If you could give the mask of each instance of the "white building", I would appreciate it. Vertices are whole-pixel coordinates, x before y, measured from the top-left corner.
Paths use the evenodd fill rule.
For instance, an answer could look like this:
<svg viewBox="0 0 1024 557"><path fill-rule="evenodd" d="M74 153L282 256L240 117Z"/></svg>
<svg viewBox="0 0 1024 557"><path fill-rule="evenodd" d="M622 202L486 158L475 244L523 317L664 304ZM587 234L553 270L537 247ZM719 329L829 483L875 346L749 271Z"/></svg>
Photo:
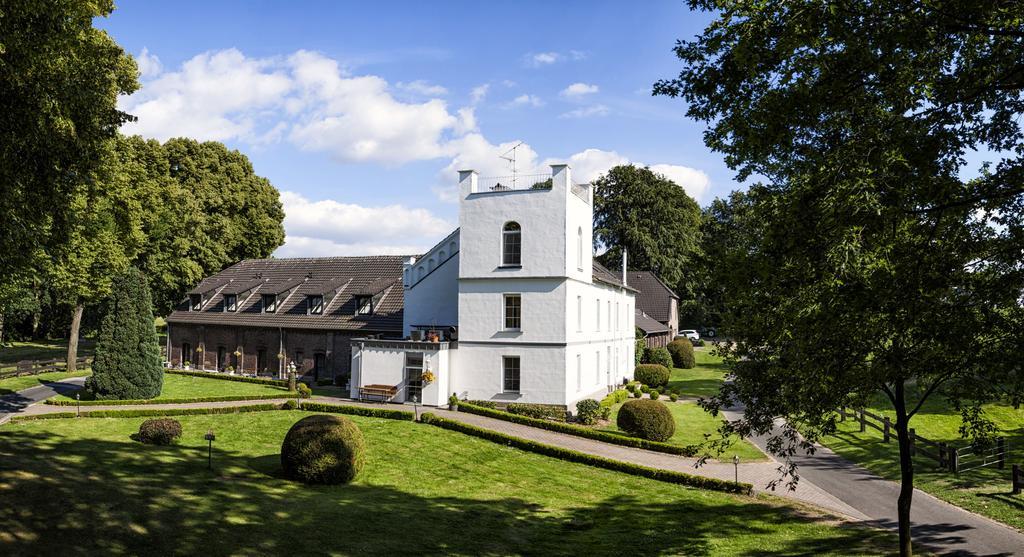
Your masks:
<svg viewBox="0 0 1024 557"><path fill-rule="evenodd" d="M412 258L404 265L404 340L358 340L353 343L352 396L359 396L360 387L377 384L397 387L396 401L419 401L428 405L444 405L452 392L461 398L574 406L579 399L600 396L633 373L635 291L626 285L624 269L614 274L595 262L592 257L593 193L591 186L573 183L568 165L554 165L550 176L518 176L513 179L481 180L473 170L460 172L459 228L418 259ZM436 379L425 385L419 379L429 369Z"/></svg>

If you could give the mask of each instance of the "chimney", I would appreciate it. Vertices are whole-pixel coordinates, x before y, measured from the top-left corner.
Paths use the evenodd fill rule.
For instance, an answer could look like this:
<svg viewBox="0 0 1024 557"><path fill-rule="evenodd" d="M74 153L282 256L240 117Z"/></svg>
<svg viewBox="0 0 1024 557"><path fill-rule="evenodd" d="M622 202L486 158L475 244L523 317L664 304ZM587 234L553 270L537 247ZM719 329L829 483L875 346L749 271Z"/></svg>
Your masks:
<svg viewBox="0 0 1024 557"><path fill-rule="evenodd" d="M627 266L628 250L624 249L623 251L622 264L622 281L623 285L627 285Z"/></svg>
<svg viewBox="0 0 1024 557"><path fill-rule="evenodd" d="M460 197L465 199L468 195L479 192L478 174L473 170L459 170L459 179Z"/></svg>

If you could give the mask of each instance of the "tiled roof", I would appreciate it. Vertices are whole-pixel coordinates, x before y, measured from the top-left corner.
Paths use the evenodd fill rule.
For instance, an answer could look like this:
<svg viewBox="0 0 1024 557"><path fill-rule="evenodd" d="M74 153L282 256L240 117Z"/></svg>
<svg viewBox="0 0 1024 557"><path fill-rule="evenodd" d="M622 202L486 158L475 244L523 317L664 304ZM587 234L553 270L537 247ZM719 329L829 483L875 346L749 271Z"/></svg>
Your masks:
<svg viewBox="0 0 1024 557"><path fill-rule="evenodd" d="M595 260L593 262L593 272L592 276L593 280L601 282L617 287L624 287L635 292L637 291L631 284L625 285L622 283L621 276L613 273Z"/></svg>
<svg viewBox="0 0 1024 557"><path fill-rule="evenodd" d="M635 325L647 334L652 334L668 332L671 330L665 325L645 314L641 309L635 309Z"/></svg>
<svg viewBox="0 0 1024 557"><path fill-rule="evenodd" d="M627 278L628 284L641 292L636 298L637 309L641 310L656 321L666 322L670 321L671 299L678 299L678 296L653 273L649 271L627 271Z"/></svg>
<svg viewBox="0 0 1024 557"><path fill-rule="evenodd" d="M392 333L400 333L402 329L404 296L402 281L403 262L410 256L371 256L367 257L341 257L245 260L203 280L190 294L203 294L203 305L199 311L189 311L188 301L184 299L166 320L171 323L248 326L258 327ZM324 295L324 314L307 315L307 294ZM356 315L356 295L372 296L374 306L372 315ZM277 294L278 306L274 313L263 313L262 294ZM238 307L235 312L224 311L224 294L236 294Z"/></svg>

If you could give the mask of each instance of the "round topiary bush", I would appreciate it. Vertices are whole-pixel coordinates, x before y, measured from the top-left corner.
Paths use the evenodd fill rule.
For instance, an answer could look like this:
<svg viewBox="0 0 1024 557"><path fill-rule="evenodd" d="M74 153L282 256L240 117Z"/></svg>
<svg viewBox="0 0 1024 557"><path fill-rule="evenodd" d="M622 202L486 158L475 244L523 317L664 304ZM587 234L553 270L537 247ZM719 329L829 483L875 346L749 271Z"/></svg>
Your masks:
<svg viewBox="0 0 1024 557"><path fill-rule="evenodd" d="M651 390L649 394L650 399L654 400L658 400L660 398L660 394L658 390Z"/></svg>
<svg viewBox="0 0 1024 557"><path fill-rule="evenodd" d="M354 479L363 466L364 460L365 443L361 432L353 421L343 416L331 415L313 415L300 420L293 425L286 435L281 448L281 461L286 477L306 483L325 484L336 484L347 483Z"/></svg>
<svg viewBox="0 0 1024 557"><path fill-rule="evenodd" d="M161 418L157 419L148 419L141 424L136 438L143 443L158 445L169 445L182 435L182 426L177 420L169 418Z"/></svg>
<svg viewBox="0 0 1024 557"><path fill-rule="evenodd" d="M670 372L667 367L657 364L642 364L636 367L634 374L635 379L641 382L645 387L656 388L667 385L670 377Z"/></svg>
<svg viewBox="0 0 1024 557"><path fill-rule="evenodd" d="M675 425L672 415L666 405L657 400L643 399L636 399L625 402L619 410L616 421L618 428L633 436L653 441L665 442L674 435Z"/></svg>
<svg viewBox="0 0 1024 557"><path fill-rule="evenodd" d="M577 402L576 406L577 410L577 417L579 422L588 425L594 424L601 414L601 405L597 400L589 399L584 399Z"/></svg>
<svg viewBox="0 0 1024 557"><path fill-rule="evenodd" d="M687 369L693 368L695 364L693 345L687 338L679 338L669 343L667 347L672 359L673 365L678 368Z"/></svg>
<svg viewBox="0 0 1024 557"><path fill-rule="evenodd" d="M651 349L646 363L662 365L668 368L672 367L672 356L665 347L656 347L658 348Z"/></svg>

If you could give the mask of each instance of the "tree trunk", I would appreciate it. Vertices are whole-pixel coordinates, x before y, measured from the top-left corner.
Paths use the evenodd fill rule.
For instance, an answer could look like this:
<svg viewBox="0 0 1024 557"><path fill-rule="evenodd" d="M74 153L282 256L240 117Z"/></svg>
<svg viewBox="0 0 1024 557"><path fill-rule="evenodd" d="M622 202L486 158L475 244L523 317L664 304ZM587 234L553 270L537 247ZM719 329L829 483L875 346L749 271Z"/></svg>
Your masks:
<svg viewBox="0 0 1024 557"><path fill-rule="evenodd" d="M67 371L71 372L76 371L76 365L80 328L82 315L84 311L84 305L79 302L74 306L70 331L67 355Z"/></svg>
<svg viewBox="0 0 1024 557"><path fill-rule="evenodd" d="M4 330L4 315L1 311L0 314L0 346L4 346L4 336L3 338Z"/></svg>
<svg viewBox="0 0 1024 557"><path fill-rule="evenodd" d="M901 486L898 501L898 528L900 552L901 557L910 557L912 553L911 524L910 515L914 486L914 470L912 457L905 397L903 382L898 382L895 386L895 410L897 415L896 426L899 451L901 478Z"/></svg>

